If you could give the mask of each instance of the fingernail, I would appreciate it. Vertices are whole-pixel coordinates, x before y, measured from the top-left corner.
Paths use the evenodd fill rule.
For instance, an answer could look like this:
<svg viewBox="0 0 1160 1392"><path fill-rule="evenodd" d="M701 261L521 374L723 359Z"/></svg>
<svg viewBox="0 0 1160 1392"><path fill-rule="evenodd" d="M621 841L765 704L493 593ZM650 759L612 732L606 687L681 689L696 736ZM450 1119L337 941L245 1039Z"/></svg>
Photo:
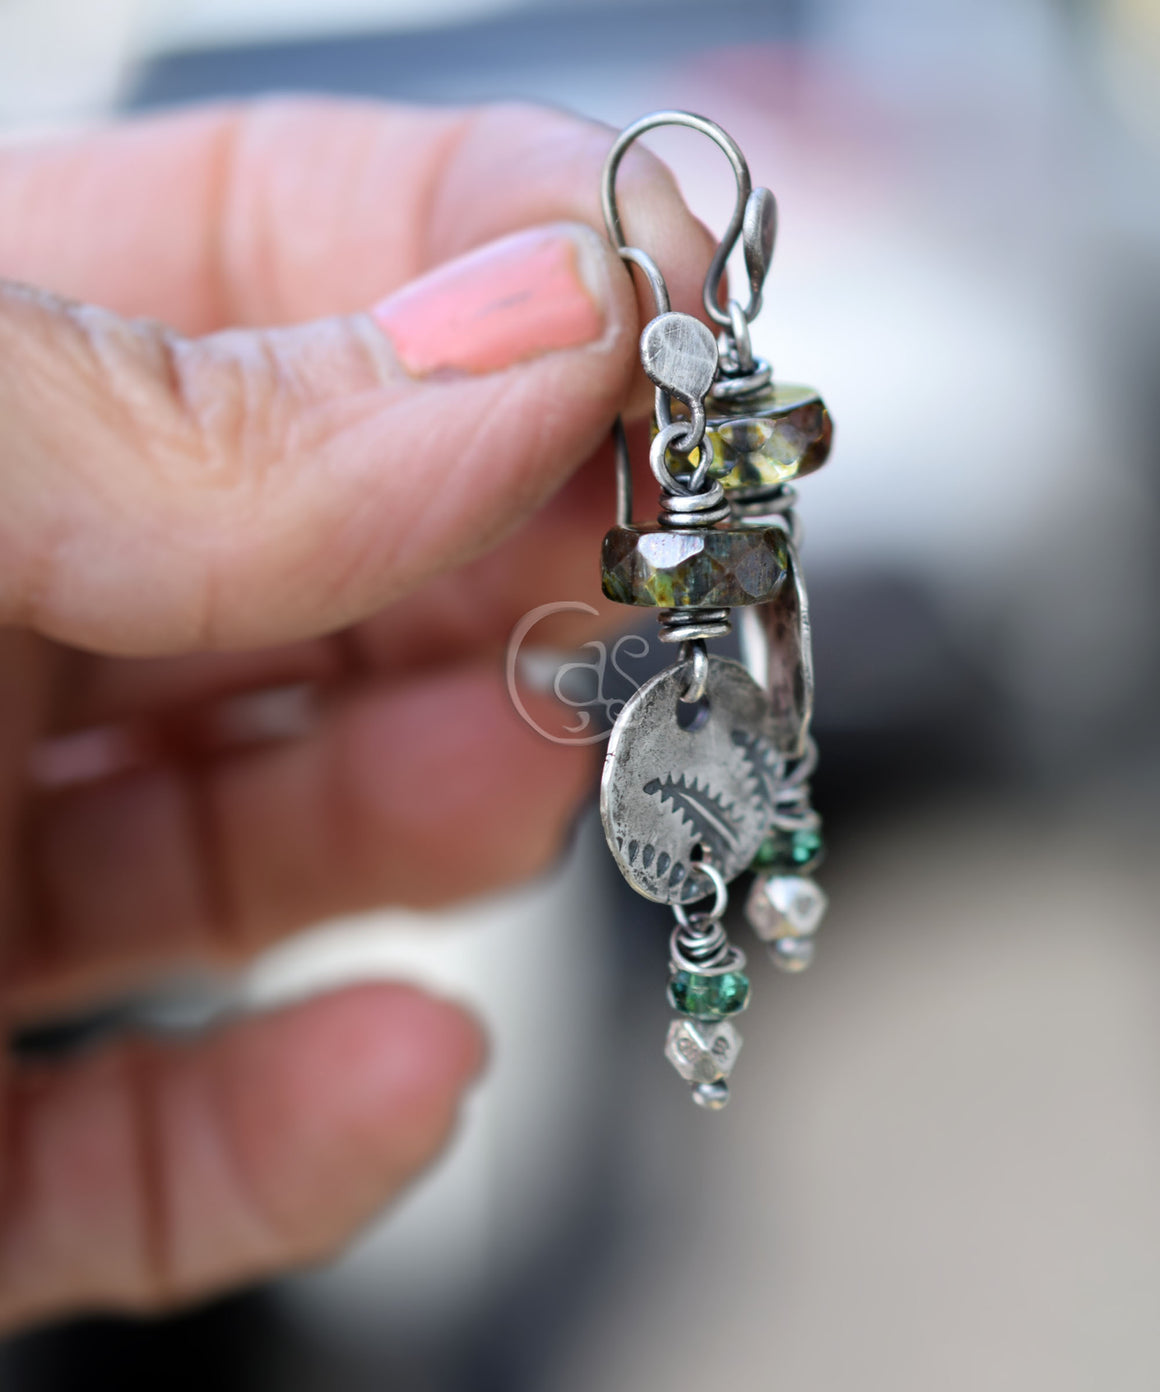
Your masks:
<svg viewBox="0 0 1160 1392"><path fill-rule="evenodd" d="M583 276L586 256L576 237L559 227L522 232L485 246L435 270L387 298L372 310L372 316L388 336L401 363L411 375L423 376L444 371L479 373L493 372L548 352L580 346L598 339L605 329L604 307Z"/></svg>

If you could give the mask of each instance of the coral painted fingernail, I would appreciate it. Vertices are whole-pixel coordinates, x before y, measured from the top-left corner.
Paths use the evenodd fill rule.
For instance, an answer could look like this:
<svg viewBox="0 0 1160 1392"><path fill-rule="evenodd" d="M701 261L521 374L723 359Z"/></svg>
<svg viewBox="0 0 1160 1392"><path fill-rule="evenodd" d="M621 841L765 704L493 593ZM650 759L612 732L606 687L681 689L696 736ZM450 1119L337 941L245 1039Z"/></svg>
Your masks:
<svg viewBox="0 0 1160 1392"><path fill-rule="evenodd" d="M484 373L500 370L544 353L578 346L597 340L604 332L605 314L601 299L584 278L585 252L578 239L588 234L578 228L576 237L558 227L522 232L478 249L433 271L383 300L371 313L390 340L401 363L411 375L422 376L445 371Z"/></svg>

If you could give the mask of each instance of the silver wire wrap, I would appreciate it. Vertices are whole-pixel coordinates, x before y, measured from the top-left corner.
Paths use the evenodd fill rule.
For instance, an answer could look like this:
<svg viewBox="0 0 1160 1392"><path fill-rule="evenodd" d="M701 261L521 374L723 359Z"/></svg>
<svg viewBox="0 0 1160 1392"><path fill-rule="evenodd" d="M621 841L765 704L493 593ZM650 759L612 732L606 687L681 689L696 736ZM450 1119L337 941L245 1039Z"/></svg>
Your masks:
<svg viewBox="0 0 1160 1392"><path fill-rule="evenodd" d="M720 920L728 904L728 889L720 872L710 862L700 862L694 870L710 880L714 901L711 909L690 914L683 904L672 905L677 924L670 937L670 954L672 965L680 970L711 976L743 969L746 960L743 952L730 942Z"/></svg>
<svg viewBox="0 0 1160 1392"><path fill-rule="evenodd" d="M727 636L732 631L731 612L727 607L716 608L665 609L659 613L659 641L665 643L683 643L699 639L703 640Z"/></svg>
<svg viewBox="0 0 1160 1392"><path fill-rule="evenodd" d="M719 482L713 481L708 489L701 493L692 495L662 494L658 519L661 526L669 529L686 530L690 528L708 527L731 517L730 505Z"/></svg>
<svg viewBox="0 0 1160 1392"><path fill-rule="evenodd" d="M753 368L748 374L730 373L731 358L722 354L721 363L721 374L711 389L709 395L711 399L718 401L742 400L751 395L756 395L765 389L772 380L772 368L768 362L761 359L756 359Z"/></svg>
<svg viewBox="0 0 1160 1392"><path fill-rule="evenodd" d="M785 484L772 490L734 490L731 501L731 515L748 526L776 526L784 530L796 551L800 551L803 539L803 527L800 517L794 509L797 499L797 491Z"/></svg>
<svg viewBox="0 0 1160 1392"><path fill-rule="evenodd" d="M773 827L789 832L805 829L816 830L822 825L819 816L811 807L809 780L816 768L818 760L817 746L812 736L807 734L803 756L787 767L776 791Z"/></svg>

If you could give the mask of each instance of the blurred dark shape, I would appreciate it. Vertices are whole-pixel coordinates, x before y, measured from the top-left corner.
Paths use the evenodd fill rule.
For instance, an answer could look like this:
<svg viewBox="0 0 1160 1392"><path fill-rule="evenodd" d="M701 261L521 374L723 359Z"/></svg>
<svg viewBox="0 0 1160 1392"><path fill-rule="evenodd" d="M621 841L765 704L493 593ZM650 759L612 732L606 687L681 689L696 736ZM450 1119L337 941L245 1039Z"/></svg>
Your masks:
<svg viewBox="0 0 1160 1392"><path fill-rule="evenodd" d="M151 64L141 76L129 105L144 108L212 97L245 96L270 91L304 90L439 102L457 102L519 98L560 100L560 80L571 86L579 69L638 69L642 61L661 62L714 46L796 38L803 26L801 0L723 0L708 6L691 1L659 4L617 0L608 4L566 4L521 8L475 20L420 29L175 54Z"/></svg>

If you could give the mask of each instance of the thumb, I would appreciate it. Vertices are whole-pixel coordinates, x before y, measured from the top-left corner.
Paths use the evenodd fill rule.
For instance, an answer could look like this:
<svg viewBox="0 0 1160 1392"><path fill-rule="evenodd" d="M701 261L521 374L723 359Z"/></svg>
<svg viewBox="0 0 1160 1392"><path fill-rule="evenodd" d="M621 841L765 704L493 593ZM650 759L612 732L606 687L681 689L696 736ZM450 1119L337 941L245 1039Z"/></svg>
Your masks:
<svg viewBox="0 0 1160 1392"><path fill-rule="evenodd" d="M562 223L509 236L441 267L365 313L265 331L227 331L196 340L0 281L0 623L24 625L76 646L125 655L282 643L343 626L399 597L434 573L488 548L529 514L598 443L625 394L635 356L636 303L631 280L601 237L585 226Z"/></svg>

